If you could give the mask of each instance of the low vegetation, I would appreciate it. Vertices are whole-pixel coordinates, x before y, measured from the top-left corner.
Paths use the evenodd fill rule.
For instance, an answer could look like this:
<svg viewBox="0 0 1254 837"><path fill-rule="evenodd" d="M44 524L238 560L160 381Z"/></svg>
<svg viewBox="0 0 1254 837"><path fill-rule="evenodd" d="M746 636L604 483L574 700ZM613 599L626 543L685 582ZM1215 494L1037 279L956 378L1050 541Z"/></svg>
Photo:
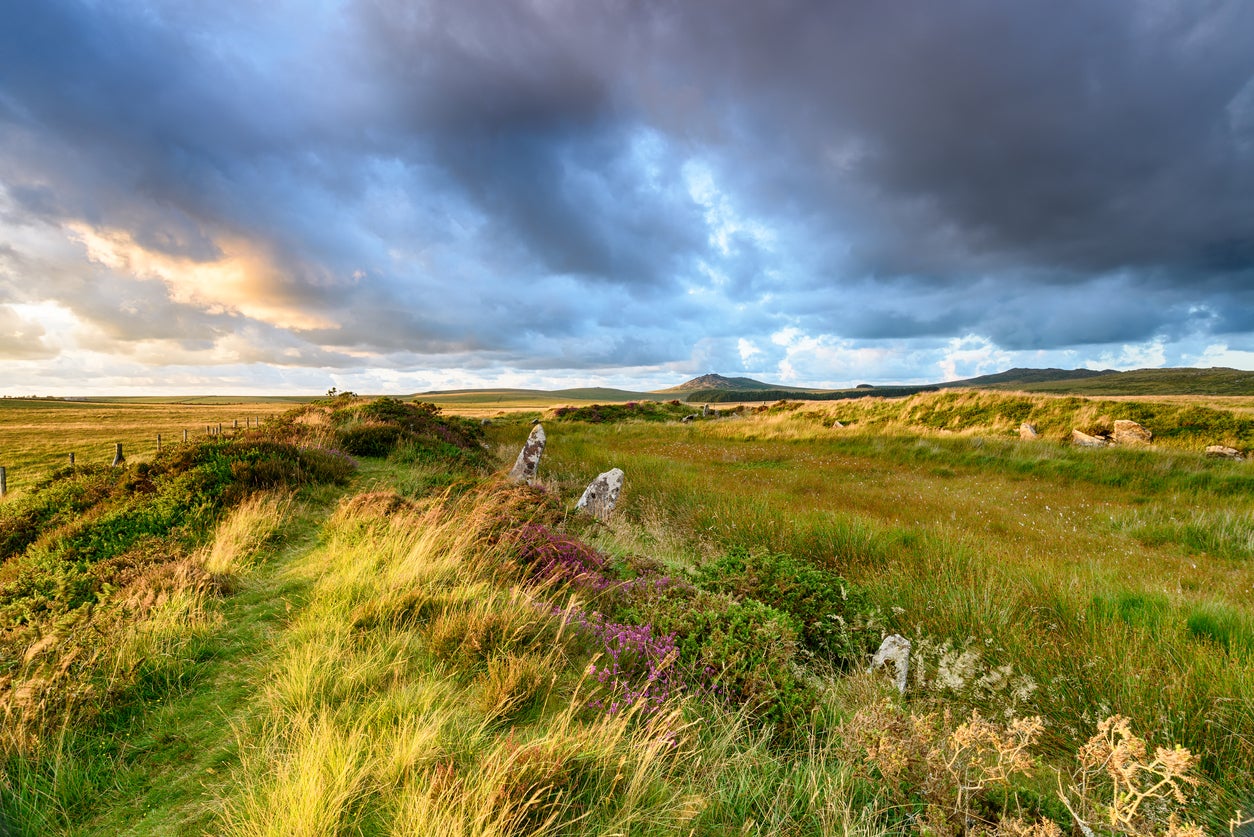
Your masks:
<svg viewBox="0 0 1254 837"><path fill-rule="evenodd" d="M337 395L272 418L263 428L177 445L138 466L63 470L0 504L0 608L0 834L694 834L1213 835L1237 829L1254 777L1254 639L1250 466L1204 459L1192 449L1198 435L1228 426L1192 413L1156 407L1150 420L1168 432L1159 449L1082 451L1053 441L1011 441L1026 399L1031 421L1119 418L1108 404L1053 405L1050 398L932 393L906 399L739 409L681 425L689 406L649 402L553 413L539 486L506 484L500 474L529 430L528 414L483 425L420 403ZM572 511L587 479L614 464L627 471L627 492L608 523ZM914 643L906 694L865 664L889 632Z"/></svg>

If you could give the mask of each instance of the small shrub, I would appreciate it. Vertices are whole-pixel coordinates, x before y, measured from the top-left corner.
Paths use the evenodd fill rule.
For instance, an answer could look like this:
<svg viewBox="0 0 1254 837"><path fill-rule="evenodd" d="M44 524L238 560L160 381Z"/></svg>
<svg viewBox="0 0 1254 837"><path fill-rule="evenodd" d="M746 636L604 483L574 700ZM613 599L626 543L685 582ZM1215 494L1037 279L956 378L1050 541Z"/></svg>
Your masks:
<svg viewBox="0 0 1254 837"><path fill-rule="evenodd" d="M792 617L801 627L801 640L806 649L838 667L845 668L862 660L873 637L855 629L869 607L864 597L837 573L785 554L750 555L749 551L738 547L702 567L698 582L707 589L729 593L739 598L752 598Z"/></svg>

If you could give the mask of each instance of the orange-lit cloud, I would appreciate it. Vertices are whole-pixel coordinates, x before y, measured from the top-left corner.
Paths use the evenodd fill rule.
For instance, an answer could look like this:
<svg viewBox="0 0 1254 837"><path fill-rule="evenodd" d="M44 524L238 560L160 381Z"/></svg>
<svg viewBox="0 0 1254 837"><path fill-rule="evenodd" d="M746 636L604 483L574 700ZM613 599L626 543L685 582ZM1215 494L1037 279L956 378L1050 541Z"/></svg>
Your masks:
<svg viewBox="0 0 1254 837"><path fill-rule="evenodd" d="M309 311L284 277L283 271L263 249L240 236L221 236L215 242L222 256L214 261L202 261L145 248L127 230L95 227L79 222L66 224L70 234L84 246L88 259L114 271L141 279L162 281L174 302L201 307L211 313L237 313L279 328L292 329L327 329L336 327L335 321Z"/></svg>

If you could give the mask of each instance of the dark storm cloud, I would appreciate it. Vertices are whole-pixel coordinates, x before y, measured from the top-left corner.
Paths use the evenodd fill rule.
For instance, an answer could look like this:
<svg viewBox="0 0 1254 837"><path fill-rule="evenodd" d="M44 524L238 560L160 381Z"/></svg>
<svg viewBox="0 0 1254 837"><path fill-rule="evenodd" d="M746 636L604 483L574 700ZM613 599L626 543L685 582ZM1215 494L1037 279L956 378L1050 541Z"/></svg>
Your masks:
<svg viewBox="0 0 1254 837"><path fill-rule="evenodd" d="M1254 321L1254 5L1095 0L1012 4L993 0L685 3L594 0L444 2L98 3L49 0L5 6L0 25L0 224L124 230L133 246L189 266L227 264L244 242L258 270L246 292L276 314L251 332L293 362L338 365L352 352L503 359L519 369L653 364L684 360L745 335L761 342L788 324L839 337L880 340L980 334L1011 350L1136 341L1188 333L1246 335ZM74 310L115 338L219 341L259 316L183 299L168 285L93 267L75 274L63 257L45 281L48 297L76 295Z"/></svg>

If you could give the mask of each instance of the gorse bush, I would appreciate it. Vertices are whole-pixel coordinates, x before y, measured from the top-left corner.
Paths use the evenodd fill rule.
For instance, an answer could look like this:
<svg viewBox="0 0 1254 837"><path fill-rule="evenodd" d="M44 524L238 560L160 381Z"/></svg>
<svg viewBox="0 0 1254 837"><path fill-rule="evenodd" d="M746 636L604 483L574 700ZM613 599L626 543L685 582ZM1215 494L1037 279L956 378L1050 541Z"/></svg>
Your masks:
<svg viewBox="0 0 1254 837"><path fill-rule="evenodd" d="M603 405L599 404L580 407L566 406L554 408L551 415L558 421L576 421L596 424L629 421L659 422L676 420L693 412L692 406L673 401L667 402L645 401Z"/></svg>
<svg viewBox="0 0 1254 837"><path fill-rule="evenodd" d="M463 467L478 468L487 464L482 447L483 433L479 423L466 419L442 415L438 406L425 402L410 403L387 397L367 401L346 393L334 398L313 403L288 412L271 420L267 430L272 436L306 445L316 444L341 450L350 455L381 458L391 456L406 464L421 462L451 462Z"/></svg>
<svg viewBox="0 0 1254 837"><path fill-rule="evenodd" d="M747 549L739 547L702 566L698 580L706 589L729 593L740 599L751 598L789 615L800 625L803 646L837 668L847 668L863 659L878 636L859 628L869 607L864 597L837 573L786 554L751 555Z"/></svg>

